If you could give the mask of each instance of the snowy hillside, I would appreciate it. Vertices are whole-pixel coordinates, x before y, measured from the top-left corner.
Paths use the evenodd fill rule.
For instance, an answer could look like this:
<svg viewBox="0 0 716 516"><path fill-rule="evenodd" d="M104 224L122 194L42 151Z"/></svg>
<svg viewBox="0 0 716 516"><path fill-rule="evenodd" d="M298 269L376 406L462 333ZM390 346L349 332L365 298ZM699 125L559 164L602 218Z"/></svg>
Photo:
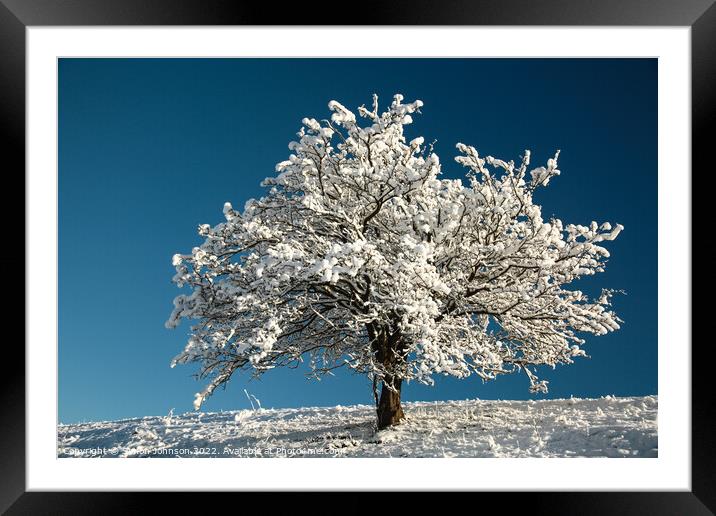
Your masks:
<svg viewBox="0 0 716 516"><path fill-rule="evenodd" d="M599 399L573 399L533 401L485 401L477 400L403 403L407 418L400 426L375 433L375 407L364 405L344 407L245 410L215 413L195 413L68 425L58 427L58 456L63 457L188 457L388 457L656 457L658 448L657 429L657 396L618 398L607 396Z"/></svg>

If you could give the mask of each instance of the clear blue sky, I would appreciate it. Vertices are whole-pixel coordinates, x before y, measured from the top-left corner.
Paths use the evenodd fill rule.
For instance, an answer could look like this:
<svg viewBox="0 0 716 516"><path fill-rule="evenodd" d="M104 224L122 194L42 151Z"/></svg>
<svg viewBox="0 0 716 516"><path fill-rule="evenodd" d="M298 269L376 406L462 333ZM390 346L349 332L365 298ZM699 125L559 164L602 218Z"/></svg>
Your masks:
<svg viewBox="0 0 716 516"><path fill-rule="evenodd" d="M200 244L196 225L220 223L225 200L237 206L262 193L259 182L290 154L287 148L304 117L326 118L328 100L335 99L351 108L370 103L374 91L386 104L396 91L426 104L407 135L435 139L446 177L457 177L463 171L453 160L457 140L473 145L483 154L517 160L524 149L532 149L533 164L542 164L559 148L561 173L537 198L546 217L553 214L567 223L619 222L627 229L609 246L612 256L605 272L578 285L589 293L603 286L628 291L613 302L624 323L621 330L607 336L589 338L585 348L592 358L541 372L550 382L550 397L657 394L657 61L653 59L367 59L355 60L313 59L60 59L59 72L59 419L64 423L191 411L192 396L204 385L194 380L192 366L169 367L169 362L184 346L188 327L168 331L164 326L179 290L172 283L171 256ZM295 370L274 370L256 382L238 374L203 405L206 411L248 408L245 388L268 407L373 403L368 379L342 371L317 383ZM434 388L410 383L404 388L404 400L483 399L531 399L524 375L512 375L485 384L476 377L464 380L440 379Z"/></svg>

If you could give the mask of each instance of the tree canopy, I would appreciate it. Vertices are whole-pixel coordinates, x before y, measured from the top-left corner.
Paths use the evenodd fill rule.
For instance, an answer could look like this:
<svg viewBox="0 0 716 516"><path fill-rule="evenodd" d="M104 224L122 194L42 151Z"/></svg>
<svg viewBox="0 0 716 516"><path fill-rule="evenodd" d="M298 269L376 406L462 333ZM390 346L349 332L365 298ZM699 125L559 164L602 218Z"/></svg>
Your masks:
<svg viewBox="0 0 716 516"><path fill-rule="evenodd" d="M619 328L620 320L610 308L611 289L592 299L570 285L577 279L603 271L610 252L602 244L617 237L623 226L607 223L567 224L556 218L543 220L541 207L533 202L534 193L559 175L558 152L543 166L531 168L529 150L516 163L478 154L475 148L458 142L456 161L466 169L464 180L441 178L441 161L422 137L407 141L403 131L423 105L421 101L406 103L396 94L387 111L380 112L376 95L370 109L362 105L355 114L336 101L330 101L331 119L304 118L288 159L277 164L275 176L264 179L265 196L248 201L241 211L226 202L223 223L198 226L204 242L187 254L174 255L175 284L190 287L191 293L179 295L167 326L176 327L184 318L192 320L189 342L171 364L200 363L200 376L209 380L205 389L196 395L195 407L238 370L247 369L258 375L277 366L294 366L308 359L313 374L320 375L342 366L364 373L391 392L405 379L431 384L436 373L463 378L474 373L486 381L506 372L525 371L533 391L547 391L547 381L538 379L534 366L567 364L583 354L584 334L603 335Z"/></svg>

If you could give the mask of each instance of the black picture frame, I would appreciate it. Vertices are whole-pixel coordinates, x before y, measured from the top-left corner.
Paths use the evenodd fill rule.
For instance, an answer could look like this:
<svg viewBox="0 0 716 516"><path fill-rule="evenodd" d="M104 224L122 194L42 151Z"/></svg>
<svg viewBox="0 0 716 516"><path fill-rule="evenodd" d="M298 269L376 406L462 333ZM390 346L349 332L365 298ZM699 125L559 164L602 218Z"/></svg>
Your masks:
<svg viewBox="0 0 716 516"><path fill-rule="evenodd" d="M601 26L691 26L692 114L692 169L709 172L711 148L707 130L715 124L716 103L716 0L495 0L435 2L430 0L396 1L364 6L348 14L337 14L340 5L317 1L298 9L270 4L207 0L0 0L0 124L4 130L5 156L4 192L24 190L25 156L25 28L33 26L140 25L330 25L347 21L359 25L554 25ZM635 514L666 515L713 514L716 509L715 441L710 423L715 407L711 381L709 340L692 345L692 490L688 492L595 492L471 493L462 496L479 497L480 507L488 502L524 505L539 514ZM0 430L0 510L12 514L133 514L146 508L158 495L149 493L91 493L25 492L25 354L23 348L6 339L3 362L8 365L0 376L0 397L3 414ZM186 510L191 503L205 504L205 497L165 492L161 502L164 510L172 510L172 505ZM340 512L365 512L376 509L367 505L360 493L345 493ZM278 502L293 507L307 506L306 493L293 493L289 498L270 494L272 509L278 511ZM400 498L401 511L424 504L424 496L416 494ZM17 259L2 257L3 266L18 268ZM11 178L18 181L17 189L7 186ZM17 210L6 216L16 220ZM33 273L25 268L25 277Z"/></svg>

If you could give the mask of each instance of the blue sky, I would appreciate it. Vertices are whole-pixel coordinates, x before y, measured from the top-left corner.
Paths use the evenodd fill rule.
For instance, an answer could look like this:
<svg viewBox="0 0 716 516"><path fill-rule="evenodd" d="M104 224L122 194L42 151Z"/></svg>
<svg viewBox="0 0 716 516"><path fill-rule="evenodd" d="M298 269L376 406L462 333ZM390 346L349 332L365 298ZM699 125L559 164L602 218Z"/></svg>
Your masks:
<svg viewBox="0 0 716 516"><path fill-rule="evenodd" d="M350 108L369 103L375 91L385 106L395 92L426 103L406 136L435 140L445 177L460 177L462 170L453 160L457 141L473 145L482 153L516 161L525 149L532 150L533 164L540 165L560 148L560 175L536 197L546 216L554 215L569 223L610 222L623 224L626 230L608 246L612 255L606 272L578 283L586 293L606 287L626 290L613 303L624 322L621 331L588 339L585 349L592 357L540 373L550 382L550 397L657 394L657 60L645 59L59 59L59 420L65 423L192 411L193 395L204 386L193 378L193 366L168 367L171 359L182 349L188 332L186 323L173 331L163 327L179 289L171 283L173 253L186 252L201 242L196 225L221 223L224 201L240 206L263 192L259 184L289 153L287 143L293 139L303 117L327 118L327 102L333 98ZM373 403L369 380L346 371L320 381L307 380L301 370L273 370L257 381L238 374L203 405L206 411L249 408L244 388L268 407ZM511 375L484 384L478 377L461 380L440 377L433 388L412 383L403 389L403 400L486 399L525 399L546 397L529 393L525 375Z"/></svg>

